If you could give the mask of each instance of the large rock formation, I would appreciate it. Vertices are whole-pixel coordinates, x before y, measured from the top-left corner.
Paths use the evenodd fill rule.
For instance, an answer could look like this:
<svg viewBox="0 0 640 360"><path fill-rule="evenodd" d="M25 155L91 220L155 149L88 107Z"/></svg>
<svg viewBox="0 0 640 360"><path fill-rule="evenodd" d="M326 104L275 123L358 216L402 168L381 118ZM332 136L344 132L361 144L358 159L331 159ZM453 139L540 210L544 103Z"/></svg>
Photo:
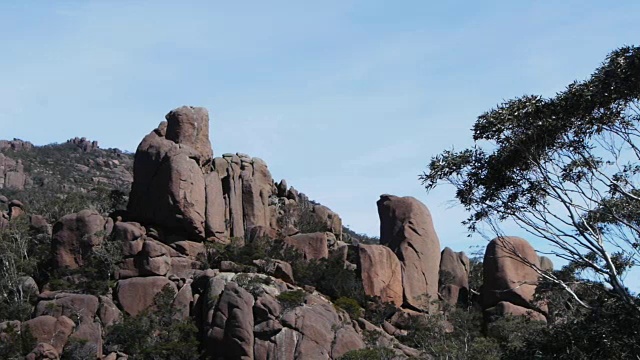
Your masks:
<svg viewBox="0 0 640 360"><path fill-rule="evenodd" d="M206 201L205 176L210 173L213 154L209 140L209 119L206 109L185 106L169 112L166 117L166 121L144 138L136 151L134 163L134 176L128 209L133 218L145 223L161 225L167 229L201 239L205 237Z"/></svg>
<svg viewBox="0 0 640 360"><path fill-rule="evenodd" d="M440 268L440 281L439 288L440 294L443 300L453 305L459 302L465 302L468 300L469 286L469 279L470 263L469 259L464 252L455 252L447 246L441 253Z"/></svg>
<svg viewBox="0 0 640 360"><path fill-rule="evenodd" d="M207 271L194 279L193 286L195 295L194 312L198 316L208 356L214 359L276 359L280 360L309 359L337 359L350 350L356 350L365 347L362 333L355 328L346 313L339 310L322 296L306 293L301 289L265 275L250 273L218 273ZM280 294L293 291L303 294L299 303L289 303L279 300Z"/></svg>
<svg viewBox="0 0 640 360"><path fill-rule="evenodd" d="M86 260L91 254L94 248L100 246L106 236L110 234L113 224L112 220L103 218L99 213L94 210L83 210L75 214L70 214L65 216L53 226L52 250L54 266L58 268L75 269L84 265Z"/></svg>
<svg viewBox="0 0 640 360"><path fill-rule="evenodd" d="M382 195L377 203L380 220L380 243L389 247L398 257L402 264L402 278L405 306L421 310L434 309L430 305L430 301L437 300L438 292L438 276L440 260L440 246L438 237L433 226L430 212L424 204L412 197L399 197L391 195Z"/></svg>
<svg viewBox="0 0 640 360"><path fill-rule="evenodd" d="M27 177L21 160L15 160L1 153L0 154L0 189L5 188L15 190L24 190L27 181Z"/></svg>
<svg viewBox="0 0 640 360"><path fill-rule="evenodd" d="M539 311L544 311L534 301L534 294L537 286L539 274L531 266L538 266L539 258L533 247L524 239L517 237L500 237L491 241L486 248L483 264L483 275L484 279L482 292L483 296L482 305L487 310L496 306L501 302L506 302L519 307ZM509 306L506 312L514 313L513 307ZM506 308L503 303L502 308ZM497 311L501 313L506 311Z"/></svg>
<svg viewBox="0 0 640 360"><path fill-rule="evenodd" d="M136 152L134 167L134 179L128 207L132 219L146 225L157 226L174 235L181 233L186 238L201 241L205 239L226 243L234 239L241 244L252 229L262 229L266 232L280 230L285 205L294 206L304 203L314 220L322 228L313 231L330 231L340 240L343 226L340 217L324 206L316 205L310 208L308 199L292 189L285 189L286 183L280 183L280 189L276 186L265 162L258 158L252 158L244 154L226 154L214 159L209 137L209 118L206 109L183 106L170 112L159 126L142 140Z"/></svg>
<svg viewBox="0 0 640 360"><path fill-rule="evenodd" d="M92 141L88 140L84 137L80 138L76 137L71 139L67 140L66 144L72 144L76 146L82 150L84 152L91 152L96 150L99 149L98 142L96 141Z"/></svg>
<svg viewBox="0 0 640 360"><path fill-rule="evenodd" d="M380 301L392 303L398 306L402 306L403 300L402 273L401 264L397 257L388 247L381 245L367 245L361 244L358 248L359 267L364 288L366 295L374 297L379 297Z"/></svg>

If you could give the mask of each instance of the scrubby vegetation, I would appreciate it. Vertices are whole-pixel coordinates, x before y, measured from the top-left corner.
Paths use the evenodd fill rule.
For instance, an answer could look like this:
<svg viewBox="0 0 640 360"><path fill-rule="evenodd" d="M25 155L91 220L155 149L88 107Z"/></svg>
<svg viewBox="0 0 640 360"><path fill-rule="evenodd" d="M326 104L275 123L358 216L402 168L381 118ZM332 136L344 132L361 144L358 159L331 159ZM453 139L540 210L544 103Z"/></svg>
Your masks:
<svg viewBox="0 0 640 360"><path fill-rule="evenodd" d="M107 329L107 334L105 347L111 351L121 351L127 354L134 360L189 360L196 359L200 356L199 345L197 338L198 329L191 319L187 320L177 319L174 310L171 305L176 292L168 285L155 298L155 309L151 311L146 311L134 317L126 316L122 322Z"/></svg>

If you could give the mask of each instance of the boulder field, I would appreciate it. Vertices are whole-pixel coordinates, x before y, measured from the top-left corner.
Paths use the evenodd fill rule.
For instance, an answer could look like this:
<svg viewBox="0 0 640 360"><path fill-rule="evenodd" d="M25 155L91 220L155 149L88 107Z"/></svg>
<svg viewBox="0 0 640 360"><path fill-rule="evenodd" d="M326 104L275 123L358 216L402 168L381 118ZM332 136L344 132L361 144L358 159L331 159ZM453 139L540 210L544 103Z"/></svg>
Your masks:
<svg viewBox="0 0 640 360"><path fill-rule="evenodd" d="M183 106L168 113L165 120L142 140L135 153L132 184L127 211L109 217L89 209L64 216L51 227L43 218L25 213L22 204L0 197L0 202L9 209L0 213L0 228L19 216L29 216L31 229L51 239L52 265L59 270L73 270L87 266L96 252L108 245L116 245L121 253L117 272L112 275L116 285L103 296L52 290L50 284L37 284L31 279L24 279L24 289L36 297L33 319L0 323L0 339L10 330L29 329L37 344L28 359L58 359L71 339L80 340L95 347L98 359L126 359L126 355L103 347L107 329L127 316L136 316L155 309L154 299L166 289L172 290L171 304L176 319L194 319L205 355L213 359L337 359L349 351L365 348L372 333L380 344L392 348L398 359L421 355L417 351L398 342L394 336L402 333L402 320L413 315L440 311L437 299L453 305L467 302L472 291L469 282L471 267L469 257L447 247L442 249L428 208L416 198L382 194L377 202L380 225L380 244L344 243L341 217L325 206L314 203L283 180L276 183L264 161L239 153L215 157L209 138L209 115L205 108ZM207 268L205 258L212 244L251 244L258 239L281 241L285 247L297 250L305 261L337 259L360 278L366 295L396 308L394 316L377 325L340 308L313 288L298 286L292 265L282 260L258 259L250 268L223 260L218 269ZM530 265L546 270L554 269L549 259L539 256L525 239L504 236L490 241L485 252L481 304L488 318L507 315L527 316L544 322L546 308L533 299L539 275ZM21 186L20 164L0 155L0 186ZM97 149L97 143L77 138L70 141L89 153ZM283 300L284 293L302 294L295 303ZM20 146L5 141L0 146Z"/></svg>

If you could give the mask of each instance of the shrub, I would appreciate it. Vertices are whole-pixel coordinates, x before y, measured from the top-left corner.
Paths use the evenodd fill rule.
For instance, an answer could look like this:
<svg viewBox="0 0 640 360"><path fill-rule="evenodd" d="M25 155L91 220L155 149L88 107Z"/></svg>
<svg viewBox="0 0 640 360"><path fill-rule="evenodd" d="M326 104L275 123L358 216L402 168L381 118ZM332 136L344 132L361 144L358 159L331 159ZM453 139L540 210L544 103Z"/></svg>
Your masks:
<svg viewBox="0 0 640 360"><path fill-rule="evenodd" d="M0 342L0 359L14 360L23 359L36 345L36 340L32 335L28 328L22 328L20 332L10 324L3 332L3 338Z"/></svg>
<svg viewBox="0 0 640 360"><path fill-rule="evenodd" d="M363 310L357 301L354 299L346 297L341 297L334 301L334 305L339 308L347 312L352 319L357 319L362 316Z"/></svg>
<svg viewBox="0 0 640 360"><path fill-rule="evenodd" d="M277 296L277 300L278 299L285 310L291 309L304 304L307 293L301 290L293 290L291 291L287 291L283 292Z"/></svg>
<svg viewBox="0 0 640 360"><path fill-rule="evenodd" d="M135 317L125 316L122 322L112 326L107 330L106 347L109 351L121 351L127 353L131 359L140 360L154 360L158 359L177 360L189 360L199 358L200 354L198 350L199 346L197 339L198 330L191 320L176 320L171 305L176 292L168 285L155 298L155 310L150 309Z"/></svg>
<svg viewBox="0 0 640 360"><path fill-rule="evenodd" d="M391 349L380 347L375 348L354 350L348 352L341 357L340 356L340 360L390 360L396 358L395 353Z"/></svg>

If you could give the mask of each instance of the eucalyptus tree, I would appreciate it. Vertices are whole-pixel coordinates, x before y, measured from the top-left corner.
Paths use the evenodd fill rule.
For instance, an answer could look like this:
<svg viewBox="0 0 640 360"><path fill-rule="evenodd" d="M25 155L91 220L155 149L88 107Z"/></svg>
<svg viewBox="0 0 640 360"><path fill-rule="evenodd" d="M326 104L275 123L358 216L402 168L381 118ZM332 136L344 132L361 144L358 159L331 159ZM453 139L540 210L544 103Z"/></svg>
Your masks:
<svg viewBox="0 0 640 360"><path fill-rule="evenodd" d="M488 228L501 236L505 222L514 222L534 237L546 240L552 247L552 253L579 268L588 270L601 281L605 282L620 299L639 312L637 300L625 286L623 273L633 267L638 266L640 258L640 148L640 48L627 46L614 50L587 80L574 82L551 98L534 95L528 95L506 101L478 117L473 127L474 146L460 151L447 150L433 157L420 179L428 191L443 183L455 186L455 197L470 215L463 223L473 232ZM577 297L570 286L552 272L544 271L534 264L530 264L545 278L560 285Z"/></svg>

